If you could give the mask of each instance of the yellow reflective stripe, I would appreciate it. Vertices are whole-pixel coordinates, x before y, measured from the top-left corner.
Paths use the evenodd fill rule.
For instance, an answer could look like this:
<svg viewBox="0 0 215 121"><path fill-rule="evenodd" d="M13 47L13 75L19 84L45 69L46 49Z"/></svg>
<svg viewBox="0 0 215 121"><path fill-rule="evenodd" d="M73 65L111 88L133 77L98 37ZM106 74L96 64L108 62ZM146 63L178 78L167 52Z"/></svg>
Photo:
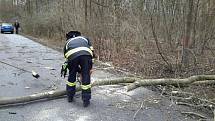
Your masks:
<svg viewBox="0 0 215 121"><path fill-rule="evenodd" d="M90 46L90 49L93 50L94 50L93 46Z"/></svg>
<svg viewBox="0 0 215 121"><path fill-rule="evenodd" d="M75 86L76 85L75 81L74 83L67 81L67 85L70 86Z"/></svg>
<svg viewBox="0 0 215 121"><path fill-rule="evenodd" d="M86 41L88 44L89 42L86 38L79 36L80 37L70 38L66 44L66 51L68 48L68 44L72 41L78 39L82 39Z"/></svg>
<svg viewBox="0 0 215 121"><path fill-rule="evenodd" d="M75 48L68 51L65 55L66 59L67 58L71 55L75 53L83 50L88 52L92 55L93 55L91 50L87 47L77 47L79 48Z"/></svg>
<svg viewBox="0 0 215 121"><path fill-rule="evenodd" d="M89 85L81 85L81 88L84 90L90 89L91 88L91 84L87 84Z"/></svg>

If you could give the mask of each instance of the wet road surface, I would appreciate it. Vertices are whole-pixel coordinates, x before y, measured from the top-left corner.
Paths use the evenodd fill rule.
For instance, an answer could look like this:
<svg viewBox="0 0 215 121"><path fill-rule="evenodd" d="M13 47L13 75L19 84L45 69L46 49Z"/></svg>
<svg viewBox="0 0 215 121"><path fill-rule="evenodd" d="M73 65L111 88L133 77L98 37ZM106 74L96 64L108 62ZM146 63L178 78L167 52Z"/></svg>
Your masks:
<svg viewBox="0 0 215 121"><path fill-rule="evenodd" d="M29 103L29 104L10 107L6 107L0 108L0 121L196 121L196 119L182 115L179 110L186 110L186 107L180 107L171 102L168 98L163 97L159 94L145 88L139 88L133 91L126 92L123 86L103 86L93 87L91 104L88 108L83 108L81 99L80 92L76 93L75 102L69 103L67 102L66 98L61 98L53 100ZM33 70L39 74L40 78L36 79L30 73L13 67L3 63L0 63L0 99L4 97L9 97L22 96L40 92L65 88L65 79L60 77L60 69L63 62L63 54L33 41L20 35L10 34L0 34L0 61L4 62L19 68L29 71ZM114 74L101 69L98 69L93 72L92 80L102 79L117 78L123 75ZM99 66L95 67L99 68Z"/></svg>

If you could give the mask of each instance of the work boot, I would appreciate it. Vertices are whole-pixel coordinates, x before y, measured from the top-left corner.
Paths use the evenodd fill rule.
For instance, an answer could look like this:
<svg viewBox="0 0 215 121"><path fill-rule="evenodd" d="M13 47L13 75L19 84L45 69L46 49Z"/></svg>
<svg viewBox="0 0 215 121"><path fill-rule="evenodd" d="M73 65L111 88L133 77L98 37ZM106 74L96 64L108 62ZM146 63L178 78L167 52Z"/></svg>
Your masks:
<svg viewBox="0 0 215 121"><path fill-rule="evenodd" d="M73 100L74 102L73 97L68 97L67 100L68 98L68 102L73 102Z"/></svg>
<svg viewBox="0 0 215 121"><path fill-rule="evenodd" d="M88 100L84 100L83 103L83 107L88 107L90 105L90 101Z"/></svg>

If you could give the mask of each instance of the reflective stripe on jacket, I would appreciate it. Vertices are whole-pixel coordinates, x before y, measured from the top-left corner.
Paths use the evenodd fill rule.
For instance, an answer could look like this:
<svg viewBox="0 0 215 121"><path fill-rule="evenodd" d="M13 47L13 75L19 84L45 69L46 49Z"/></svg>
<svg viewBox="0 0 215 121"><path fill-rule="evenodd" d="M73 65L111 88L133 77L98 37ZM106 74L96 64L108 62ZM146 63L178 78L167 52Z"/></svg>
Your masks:
<svg viewBox="0 0 215 121"><path fill-rule="evenodd" d="M70 38L65 45L64 50L64 56L66 59L71 60L79 56L84 55L88 55L93 56L93 48L89 40L89 39L86 38L82 36L77 36L79 37Z"/></svg>

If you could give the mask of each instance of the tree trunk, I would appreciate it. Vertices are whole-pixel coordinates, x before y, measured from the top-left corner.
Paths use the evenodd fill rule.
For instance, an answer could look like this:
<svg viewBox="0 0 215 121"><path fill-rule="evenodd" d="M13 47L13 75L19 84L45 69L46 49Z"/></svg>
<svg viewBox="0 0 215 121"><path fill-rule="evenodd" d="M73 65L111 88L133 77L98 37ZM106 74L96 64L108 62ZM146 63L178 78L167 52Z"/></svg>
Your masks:
<svg viewBox="0 0 215 121"><path fill-rule="evenodd" d="M189 11L187 15L186 24L186 28L185 37L183 41L183 46L182 59L182 63L186 68L189 64L189 51L188 53L189 49L188 51L189 46L189 43L191 35L192 26L193 12L193 8L194 8L193 6L194 2L193 0L189 0Z"/></svg>
<svg viewBox="0 0 215 121"><path fill-rule="evenodd" d="M164 79L166 78L160 79L146 79L138 80L131 84L127 86L127 91L128 91L132 90L141 86L145 86L160 85L167 85L182 86L188 86L189 84L193 84L194 82L194 84L198 82L200 83L201 81L210 80L215 80L215 75L199 75L195 76L192 76L188 78L182 79Z"/></svg>
<svg viewBox="0 0 215 121"><path fill-rule="evenodd" d="M56 90L54 91L45 92L29 95L28 96L14 97L0 98L0 107L5 106L9 106L15 104L22 104L30 102L39 100L44 99L51 99L56 98L62 96L63 96L67 93L66 92L65 90ZM92 82L92 87L95 86L108 85L112 85L122 83L131 83L135 81L136 79L137 78L132 78L126 77L128 78L122 78L110 80L103 80L99 81L99 80L94 82L93 84ZM76 90L76 91L80 91L81 89L79 86Z"/></svg>
<svg viewBox="0 0 215 121"><path fill-rule="evenodd" d="M109 85L113 85L123 83L132 83L127 88L128 92L129 91L138 87L142 86L161 85L172 85L181 86L191 84L203 83L204 81L206 84L211 83L209 84L215 83L215 75L198 75L196 76L192 76L188 78L182 79L144 79L128 77L115 79L109 80L101 80L95 81L92 83L92 87L95 86ZM60 97L65 95L67 91L63 90L56 90L54 91L44 92L36 94L34 94L26 96L16 97L0 98L0 107L13 105L29 103L30 102L45 99L52 99ZM81 89L79 86L76 90L76 91L80 91ZM206 80L208 81L205 81ZM210 80L212 81L209 81Z"/></svg>

